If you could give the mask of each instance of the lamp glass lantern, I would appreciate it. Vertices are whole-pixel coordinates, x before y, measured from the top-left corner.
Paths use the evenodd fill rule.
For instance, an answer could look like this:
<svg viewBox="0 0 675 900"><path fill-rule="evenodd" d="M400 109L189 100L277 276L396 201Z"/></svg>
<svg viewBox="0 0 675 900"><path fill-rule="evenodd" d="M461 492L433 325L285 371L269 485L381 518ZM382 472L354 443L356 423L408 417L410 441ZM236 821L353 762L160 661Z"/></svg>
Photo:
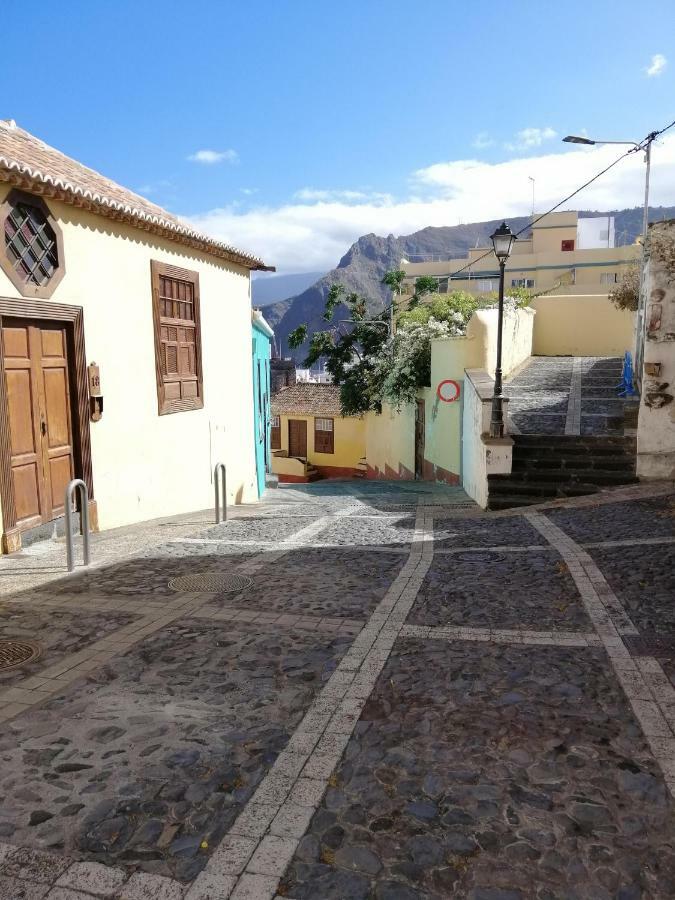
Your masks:
<svg viewBox="0 0 675 900"><path fill-rule="evenodd" d="M495 231L491 236L495 255L500 262L504 262L511 254L513 245L517 237L511 231L507 224L504 221Z"/></svg>

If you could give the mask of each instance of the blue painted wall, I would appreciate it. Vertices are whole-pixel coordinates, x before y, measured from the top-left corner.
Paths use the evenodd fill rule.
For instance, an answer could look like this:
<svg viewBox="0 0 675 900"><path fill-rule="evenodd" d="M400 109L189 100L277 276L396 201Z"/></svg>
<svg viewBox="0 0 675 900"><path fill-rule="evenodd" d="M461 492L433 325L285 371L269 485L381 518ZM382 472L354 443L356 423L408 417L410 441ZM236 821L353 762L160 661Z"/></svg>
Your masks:
<svg viewBox="0 0 675 900"><path fill-rule="evenodd" d="M252 351L254 406L254 442L256 461L258 496L262 496L265 489L265 481L266 471L271 470L270 455L270 365L272 342L272 338L254 318L252 325Z"/></svg>

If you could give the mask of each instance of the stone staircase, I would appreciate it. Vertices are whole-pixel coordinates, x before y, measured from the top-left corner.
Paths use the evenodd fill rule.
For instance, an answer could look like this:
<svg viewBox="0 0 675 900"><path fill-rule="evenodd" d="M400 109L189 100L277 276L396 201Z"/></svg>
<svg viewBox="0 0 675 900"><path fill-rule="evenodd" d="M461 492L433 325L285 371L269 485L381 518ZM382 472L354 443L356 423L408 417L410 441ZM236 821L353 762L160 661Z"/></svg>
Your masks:
<svg viewBox="0 0 675 900"><path fill-rule="evenodd" d="M606 487L636 483L636 440L635 436L514 434L513 463L510 475L488 475L489 509L496 510L540 503L550 499L592 494Z"/></svg>
<svg viewBox="0 0 675 900"><path fill-rule="evenodd" d="M365 479L367 475L367 461L365 457L362 457L354 470L354 477L358 478Z"/></svg>

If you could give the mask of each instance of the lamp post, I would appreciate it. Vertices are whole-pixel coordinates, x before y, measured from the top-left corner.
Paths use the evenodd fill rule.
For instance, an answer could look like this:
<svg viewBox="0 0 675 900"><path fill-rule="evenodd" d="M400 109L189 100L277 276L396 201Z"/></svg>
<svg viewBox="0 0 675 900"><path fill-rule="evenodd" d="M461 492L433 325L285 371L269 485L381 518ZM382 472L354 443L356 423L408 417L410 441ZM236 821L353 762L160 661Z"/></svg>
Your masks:
<svg viewBox="0 0 675 900"><path fill-rule="evenodd" d="M643 236L641 259L640 290L636 327L635 365L634 370L639 383L641 379L643 346L644 342L645 300L644 282L649 200L651 156L651 146L657 135L657 132L650 132L641 143L630 141L599 141L582 136L570 135L563 138L563 142L585 145L595 145L604 144L633 146L635 152L644 148L646 169L642 232Z"/></svg>
<svg viewBox="0 0 675 900"><path fill-rule="evenodd" d="M499 288L497 350L497 356L490 428L490 436L494 438L501 438L504 434L504 427L502 393L502 344L504 299L505 264L511 253L516 236L512 233L508 225L504 221L491 236L494 252L498 260L500 269Z"/></svg>

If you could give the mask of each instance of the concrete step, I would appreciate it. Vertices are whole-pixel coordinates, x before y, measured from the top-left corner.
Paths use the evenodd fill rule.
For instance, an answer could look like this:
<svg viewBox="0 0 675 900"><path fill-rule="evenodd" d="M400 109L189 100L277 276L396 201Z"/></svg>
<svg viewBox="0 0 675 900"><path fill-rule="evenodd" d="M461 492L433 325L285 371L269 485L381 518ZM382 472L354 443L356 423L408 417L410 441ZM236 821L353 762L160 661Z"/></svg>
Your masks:
<svg viewBox="0 0 675 900"><path fill-rule="evenodd" d="M620 485L638 483L634 471L580 470L567 469L569 470L524 470L513 471L510 475L500 476L495 476L495 490L502 484L514 485L519 484L546 484L557 485L580 484L592 484L600 486ZM489 482L492 490L493 482Z"/></svg>
<svg viewBox="0 0 675 900"><path fill-rule="evenodd" d="M540 456L517 456L513 458L512 472L541 472L562 473L571 471L588 473L588 477L592 477L592 473L596 471L609 471L627 473L635 473L635 457L627 454L619 456L611 455L589 455L578 454L567 456L555 454Z"/></svg>

